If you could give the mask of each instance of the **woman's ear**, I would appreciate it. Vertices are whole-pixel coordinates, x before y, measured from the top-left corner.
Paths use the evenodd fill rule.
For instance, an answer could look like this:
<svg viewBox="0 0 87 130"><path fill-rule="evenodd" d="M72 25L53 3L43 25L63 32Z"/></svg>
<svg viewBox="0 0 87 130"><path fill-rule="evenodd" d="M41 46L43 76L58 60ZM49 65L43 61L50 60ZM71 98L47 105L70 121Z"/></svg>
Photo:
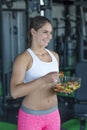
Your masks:
<svg viewBox="0 0 87 130"><path fill-rule="evenodd" d="M36 34L35 28L34 30L33 27L31 30L31 34L34 35Z"/></svg>

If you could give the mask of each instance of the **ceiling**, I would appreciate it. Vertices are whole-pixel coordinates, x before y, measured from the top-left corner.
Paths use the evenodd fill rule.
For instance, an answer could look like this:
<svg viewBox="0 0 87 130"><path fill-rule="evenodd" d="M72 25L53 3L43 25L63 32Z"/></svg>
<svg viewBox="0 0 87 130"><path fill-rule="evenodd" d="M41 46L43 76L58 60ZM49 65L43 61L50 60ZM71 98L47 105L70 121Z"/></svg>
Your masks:
<svg viewBox="0 0 87 130"><path fill-rule="evenodd" d="M70 5L74 5L72 4L82 6L87 8L87 0L53 0L52 2L55 4L63 4L67 5L65 4Z"/></svg>
<svg viewBox="0 0 87 130"><path fill-rule="evenodd" d="M72 5L75 0L53 0L53 3L69 3L70 4L71 3Z"/></svg>

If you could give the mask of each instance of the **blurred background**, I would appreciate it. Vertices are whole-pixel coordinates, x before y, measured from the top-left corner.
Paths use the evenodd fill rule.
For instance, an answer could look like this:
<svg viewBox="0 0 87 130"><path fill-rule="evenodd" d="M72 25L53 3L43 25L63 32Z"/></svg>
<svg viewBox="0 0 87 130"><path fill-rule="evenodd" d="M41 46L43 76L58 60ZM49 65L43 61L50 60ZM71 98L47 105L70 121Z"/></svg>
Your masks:
<svg viewBox="0 0 87 130"><path fill-rule="evenodd" d="M15 59L17 55L24 51L27 47L28 42L27 35L28 28L30 20L33 16L35 16L40 15L45 16L50 19L53 25L53 39L50 43L47 48L48 48L55 51L59 54L60 58L60 71L63 71L65 75L70 76L76 76L75 69L76 71L76 65L80 62L82 62L87 63L87 0L0 0L0 121L8 122L10 123L17 124L17 118L18 108L20 107L21 99L19 99L13 100L10 95L10 80L12 69L13 64ZM74 103L75 93L73 93L69 95L65 94L57 94L59 103L59 108L60 110L62 123L63 123L69 119L71 119L73 114L73 109Z"/></svg>

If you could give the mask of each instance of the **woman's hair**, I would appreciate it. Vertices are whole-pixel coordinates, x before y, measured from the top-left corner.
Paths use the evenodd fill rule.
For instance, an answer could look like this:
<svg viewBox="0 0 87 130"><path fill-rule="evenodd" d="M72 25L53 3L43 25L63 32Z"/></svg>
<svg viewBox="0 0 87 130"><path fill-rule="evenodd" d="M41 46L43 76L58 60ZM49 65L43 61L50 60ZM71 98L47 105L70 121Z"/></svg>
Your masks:
<svg viewBox="0 0 87 130"><path fill-rule="evenodd" d="M47 23L47 22L51 24L51 21L47 18L44 16L36 16L30 19L30 25L28 33L28 47L31 47L32 41L32 36L31 31L32 27L35 31L37 31Z"/></svg>

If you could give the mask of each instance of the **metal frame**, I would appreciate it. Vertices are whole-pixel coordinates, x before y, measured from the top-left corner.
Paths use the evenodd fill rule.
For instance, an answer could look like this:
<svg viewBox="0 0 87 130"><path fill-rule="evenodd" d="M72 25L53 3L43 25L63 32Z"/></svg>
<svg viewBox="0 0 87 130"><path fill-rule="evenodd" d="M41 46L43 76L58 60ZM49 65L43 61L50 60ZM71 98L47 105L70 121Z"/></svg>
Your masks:
<svg viewBox="0 0 87 130"><path fill-rule="evenodd" d="M10 46L9 42L4 47L3 43L5 39L3 39L3 30L2 27L3 27L2 24L3 24L6 26L4 27L5 29L3 29L7 31L8 29L5 28L9 28L4 24L1 20L2 20L1 18L3 17L0 17L0 36L2 39L0 39L1 49L2 55L1 53L2 57L2 73L1 71L2 75L2 79L3 93L3 100L2 104L3 106L3 110L6 110L6 106L7 107L9 106L8 101L8 100L12 100L11 96L10 95L10 82L12 67L13 62L15 57L14 58L14 53L13 56L9 50L9 48L14 49L14 47L11 48L11 44ZM25 9L8 8L4 9L4 7L2 10L2 5L1 0L0 1L0 16L4 15L3 14L3 12L12 12L10 13L17 12L24 12L26 16L26 35L27 33L28 29L29 17L29 13L28 15L29 11L28 6L29 2L30 1L26 0L26 5ZM21 44L19 39L17 39L19 43L18 44L16 47L15 45L16 49L14 50L18 49L17 47L19 47L19 49L17 53L16 55L20 53L21 53L20 46L23 51L23 44L21 47L20 43ZM22 25L20 25L23 20L19 21L19 18L17 18L18 25L20 26ZM27 34L25 39L26 43L26 48L27 46L27 41L28 43ZM8 33L7 32L6 36L8 40L9 41L9 37L10 37ZM6 53L7 55L8 58L6 60ZM19 31L19 35L21 33L20 29ZM21 14L19 13L17 17L19 16L21 18L19 15ZM6 24L9 24L9 20L8 22ZM19 36L18 36L19 38L21 37ZM15 41L15 43L14 46L16 43ZM14 22L16 22L15 20ZM14 24L13 22L12 24ZM17 28L13 28L15 29ZM13 30L15 31L17 30ZM7 64L6 62L7 60ZM13 51L12 52L13 54Z"/></svg>

